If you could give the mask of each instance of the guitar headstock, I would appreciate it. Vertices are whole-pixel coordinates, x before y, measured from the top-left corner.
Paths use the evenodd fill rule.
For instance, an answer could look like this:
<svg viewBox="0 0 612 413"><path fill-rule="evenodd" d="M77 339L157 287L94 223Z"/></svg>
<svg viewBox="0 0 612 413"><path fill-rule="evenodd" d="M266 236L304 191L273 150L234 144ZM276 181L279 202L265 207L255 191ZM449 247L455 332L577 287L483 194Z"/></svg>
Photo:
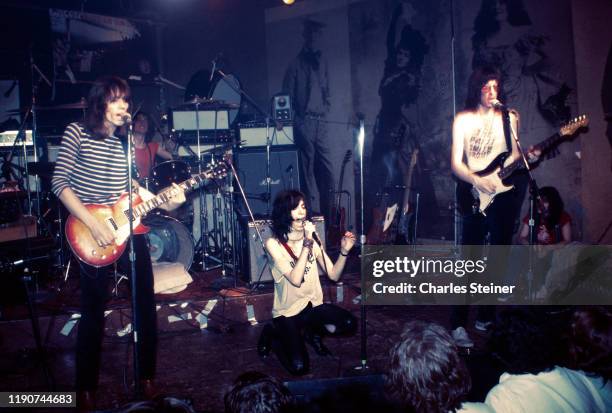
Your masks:
<svg viewBox="0 0 612 413"><path fill-rule="evenodd" d="M217 179L225 177L227 174L227 164L224 162L218 162L214 164L208 164L207 166L207 170L205 174L208 179Z"/></svg>
<svg viewBox="0 0 612 413"><path fill-rule="evenodd" d="M562 136L570 136L572 135L581 128L588 126L589 119L586 115L582 115L573 119L569 122L560 128L559 133Z"/></svg>

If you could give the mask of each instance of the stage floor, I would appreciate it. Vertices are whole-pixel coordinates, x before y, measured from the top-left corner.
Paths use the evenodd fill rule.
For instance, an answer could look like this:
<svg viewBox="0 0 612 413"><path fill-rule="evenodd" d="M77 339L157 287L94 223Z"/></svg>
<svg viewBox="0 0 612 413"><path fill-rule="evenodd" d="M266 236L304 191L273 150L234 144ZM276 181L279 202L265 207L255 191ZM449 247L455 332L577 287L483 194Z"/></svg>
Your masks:
<svg viewBox="0 0 612 413"><path fill-rule="evenodd" d="M361 366L361 337L359 333L349 338L326 338L325 342L332 352L334 357L320 357L310 350L311 372L304 377L293 377L285 371L273 354L264 360L256 352L257 341L263 325L270 320L273 295L270 283L251 291L238 281L238 287L219 291L214 288L222 278L217 270L203 273L192 273L194 282L178 294L157 296L159 337L156 385L163 394L191 398L197 411L223 411L223 396L237 376L243 372L255 370L271 375L283 381L310 380L355 376L364 373L355 367ZM66 283L62 279L48 291L41 291L37 304L40 326L51 374L57 390L71 390L74 382L74 350L78 325L78 278L71 276ZM98 409L118 408L131 400L132 350L129 340L130 306L125 281L117 296L108 303L98 397ZM0 323L0 388L4 391L31 391L48 389L41 365L36 361L34 340L26 306L22 304L3 307ZM398 339L404 323L414 319L435 321L449 328L450 306L388 306L367 308L367 374L384 374L390 348ZM324 281L324 300L348 308L359 320L361 316L359 307L360 281L357 263L353 263L339 285ZM467 358L468 362L483 365L477 360L487 354L483 352L486 336L474 329L472 318L468 330L477 343L474 351Z"/></svg>

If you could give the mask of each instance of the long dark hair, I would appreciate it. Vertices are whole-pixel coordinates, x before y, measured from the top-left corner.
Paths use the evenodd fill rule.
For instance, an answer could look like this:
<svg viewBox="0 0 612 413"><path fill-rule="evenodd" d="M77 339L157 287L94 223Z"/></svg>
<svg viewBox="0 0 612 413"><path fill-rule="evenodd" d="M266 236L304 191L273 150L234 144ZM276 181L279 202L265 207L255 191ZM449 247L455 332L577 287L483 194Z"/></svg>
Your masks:
<svg viewBox="0 0 612 413"><path fill-rule="evenodd" d="M107 108L107 104L115 97L122 97L126 100L130 100L130 88L126 81L119 77L115 76L104 76L97 79L89 92L87 100L88 107L86 113L85 120L85 124L88 130L97 138L103 138L107 135L104 127L105 113Z"/></svg>
<svg viewBox="0 0 612 413"><path fill-rule="evenodd" d="M147 143L151 142L155 134L155 126L153 123L151 116L147 112L143 111L139 111L134 117L134 123L139 116L143 116L147 122L148 128L144 138L145 142Z"/></svg>
<svg viewBox="0 0 612 413"><path fill-rule="evenodd" d="M590 306L577 310L572 318L568 337L569 341L568 345L571 363L570 367L577 370L582 370L590 374L598 375L607 380L612 380L612 310L603 306Z"/></svg>
<svg viewBox="0 0 612 413"><path fill-rule="evenodd" d="M482 66L484 67L479 67L473 70L468 82L468 88L465 105L465 110L476 110L481 100L481 90L484 85L491 80L496 80L498 84L498 96L499 100L504 101L503 89L503 85L500 71L498 69L491 66Z"/></svg>
<svg viewBox="0 0 612 413"><path fill-rule="evenodd" d="M295 190L286 190L278 193L275 198L273 205L272 216L272 231L275 237L280 241L285 242L288 240L287 235L289 233L291 224L293 220L291 216L291 211L295 209L299 205L300 201L305 201L305 197L302 192Z"/></svg>
<svg viewBox="0 0 612 413"><path fill-rule="evenodd" d="M544 223L547 229L551 231L560 223L560 219L562 214L564 210L564 203L557 189L551 186L539 188L539 193L540 197L544 199L549 203L548 212L547 216L544 219Z"/></svg>

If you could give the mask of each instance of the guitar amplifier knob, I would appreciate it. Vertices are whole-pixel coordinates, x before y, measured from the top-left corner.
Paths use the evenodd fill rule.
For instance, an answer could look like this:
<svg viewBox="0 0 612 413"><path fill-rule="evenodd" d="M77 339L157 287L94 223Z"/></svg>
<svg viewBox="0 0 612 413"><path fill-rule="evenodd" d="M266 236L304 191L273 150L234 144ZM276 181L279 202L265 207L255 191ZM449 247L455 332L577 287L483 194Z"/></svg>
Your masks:
<svg viewBox="0 0 612 413"><path fill-rule="evenodd" d="M117 252L116 248L115 250L114 248L112 251L112 254L116 254Z"/></svg>
<svg viewBox="0 0 612 413"><path fill-rule="evenodd" d="M96 250L92 250L91 254L94 256L98 254L97 253Z"/></svg>
<svg viewBox="0 0 612 413"><path fill-rule="evenodd" d="M105 259L106 257L107 256L103 254L101 257L101 259Z"/></svg>

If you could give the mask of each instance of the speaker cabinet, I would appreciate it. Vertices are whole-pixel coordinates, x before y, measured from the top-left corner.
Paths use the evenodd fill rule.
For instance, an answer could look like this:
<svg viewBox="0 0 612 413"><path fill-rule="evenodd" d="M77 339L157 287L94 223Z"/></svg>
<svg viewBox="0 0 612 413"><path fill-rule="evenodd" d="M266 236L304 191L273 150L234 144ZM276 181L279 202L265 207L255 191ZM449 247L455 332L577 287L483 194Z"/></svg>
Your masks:
<svg viewBox="0 0 612 413"><path fill-rule="evenodd" d="M242 223L243 233L246 239L242 238L247 249L242 249L245 253L243 257L242 266L244 270L243 274L247 282L252 283L273 281L272 273L268 264L267 259L256 231L256 227L259 229L264 243L272 236L271 225L271 220L255 220L255 222L248 222L247 217L242 217ZM310 218L314 224L323 244L323 248L325 248L325 224L323 216L315 216Z"/></svg>
<svg viewBox="0 0 612 413"><path fill-rule="evenodd" d="M266 147L252 147L234 151L234 159L238 167L238 175L243 186L252 211L254 215L265 215L269 214L267 202ZM292 145L270 147L270 185L271 189L270 200L270 209L277 193L283 190L294 189L299 189L301 185L299 171L299 159L296 147ZM246 214L247 210L242 199L239 200L241 213Z"/></svg>

